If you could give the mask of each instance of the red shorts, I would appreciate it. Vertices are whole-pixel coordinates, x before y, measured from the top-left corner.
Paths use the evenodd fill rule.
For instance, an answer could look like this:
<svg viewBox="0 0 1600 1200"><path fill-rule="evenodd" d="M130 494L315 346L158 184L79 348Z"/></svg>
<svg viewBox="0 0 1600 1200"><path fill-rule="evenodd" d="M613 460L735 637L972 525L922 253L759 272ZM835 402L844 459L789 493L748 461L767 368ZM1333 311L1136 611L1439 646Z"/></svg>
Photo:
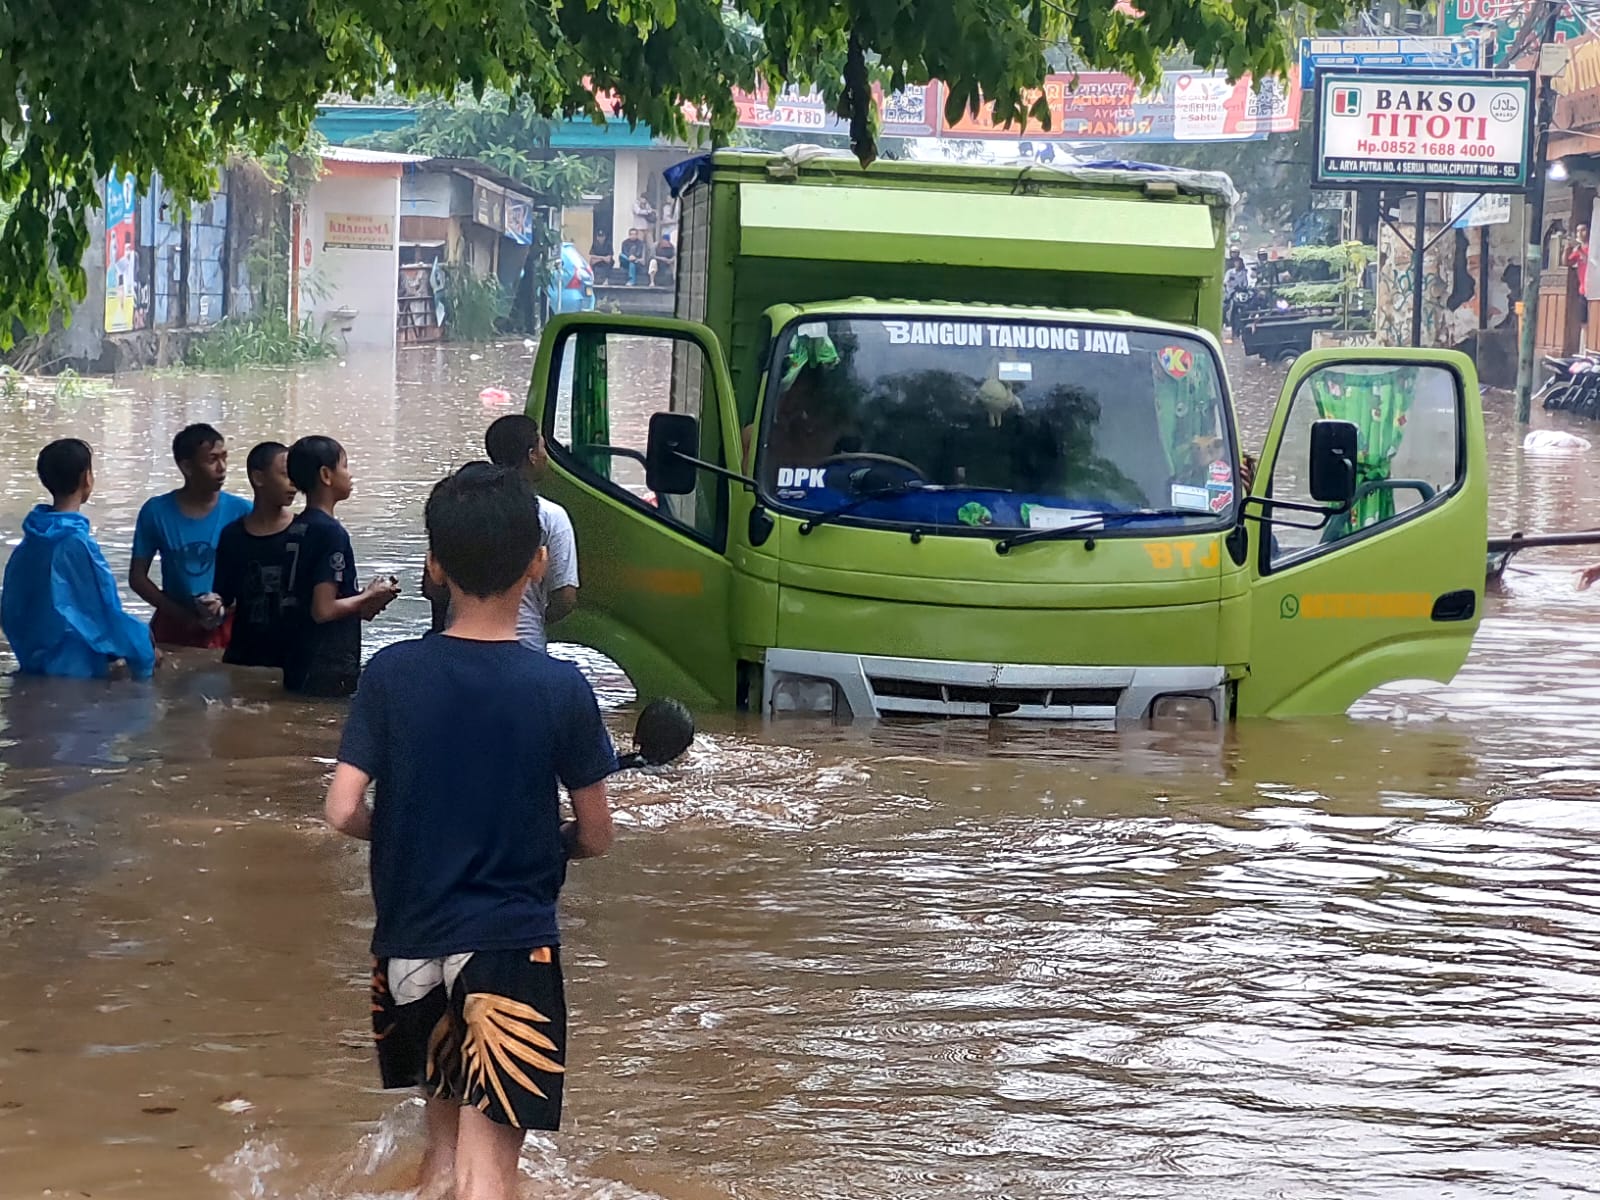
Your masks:
<svg viewBox="0 0 1600 1200"><path fill-rule="evenodd" d="M154 615L150 623L153 638L157 645L211 649L225 649L231 639L233 614L230 610L221 625L209 631L198 626L181 625L159 612Z"/></svg>

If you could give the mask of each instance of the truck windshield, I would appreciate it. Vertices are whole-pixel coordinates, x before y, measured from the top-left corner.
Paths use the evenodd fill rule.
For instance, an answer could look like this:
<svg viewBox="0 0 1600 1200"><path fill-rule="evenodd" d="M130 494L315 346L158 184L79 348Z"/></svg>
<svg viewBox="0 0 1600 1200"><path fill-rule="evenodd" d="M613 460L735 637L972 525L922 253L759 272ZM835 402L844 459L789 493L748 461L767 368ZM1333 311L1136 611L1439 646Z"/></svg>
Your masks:
<svg viewBox="0 0 1600 1200"><path fill-rule="evenodd" d="M770 374L772 393L756 472L765 491L779 506L819 513L851 505L847 521L910 523L1010 530L1087 525L1116 512L1146 514L1113 526L1142 531L1232 520L1235 505L1234 460L1219 367L1209 346L1198 338L1112 325L1016 320L930 320L851 317L791 322L777 340Z"/></svg>

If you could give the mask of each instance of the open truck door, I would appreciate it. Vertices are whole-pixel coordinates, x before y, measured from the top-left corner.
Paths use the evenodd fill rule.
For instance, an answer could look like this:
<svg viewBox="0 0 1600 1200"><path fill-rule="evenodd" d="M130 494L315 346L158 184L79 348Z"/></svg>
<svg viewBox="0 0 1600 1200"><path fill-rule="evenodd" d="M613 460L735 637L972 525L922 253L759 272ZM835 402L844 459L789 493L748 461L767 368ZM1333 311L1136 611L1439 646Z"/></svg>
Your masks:
<svg viewBox="0 0 1600 1200"><path fill-rule="evenodd" d="M578 608L551 636L591 646L625 667L643 699L670 694L698 707L733 707L737 671L729 633L732 573L726 554L729 490L726 478L693 462L719 467L739 441L731 384L716 337L703 326L676 320L586 313L558 316L544 329L527 404L546 436L552 466L540 491L567 509L575 530L582 579Z"/></svg>
<svg viewBox="0 0 1600 1200"><path fill-rule="evenodd" d="M1487 530L1487 477L1481 401L1473 363L1458 352L1417 350L1313 351L1296 360L1275 413L1249 504L1252 600L1249 673L1237 690L1237 715L1292 715L1343 710L1373 688L1401 679L1451 680L1466 658L1481 615ZM1346 475L1343 500L1329 501L1329 457Z"/></svg>

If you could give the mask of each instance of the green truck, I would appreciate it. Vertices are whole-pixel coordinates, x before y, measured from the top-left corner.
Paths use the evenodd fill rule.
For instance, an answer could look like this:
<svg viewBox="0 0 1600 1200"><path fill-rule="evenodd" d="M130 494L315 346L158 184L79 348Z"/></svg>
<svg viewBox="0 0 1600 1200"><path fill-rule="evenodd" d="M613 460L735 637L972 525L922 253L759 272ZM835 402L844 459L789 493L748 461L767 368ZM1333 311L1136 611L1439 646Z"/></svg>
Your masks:
<svg viewBox="0 0 1600 1200"><path fill-rule="evenodd" d="M1130 166L1002 167L886 162L864 169L848 158L810 150L781 154L718 152L673 170L680 206L676 318L564 315L549 324L536 359L528 406L550 440L548 495L571 513L584 571L582 602L560 633L615 660L645 698L672 694L696 706L845 719L960 716L1136 722L1338 712L1378 685L1408 677L1448 681L1465 660L1482 608L1487 501L1482 405L1471 361L1448 351L1313 351L1295 363L1250 479L1220 354L1221 280L1231 185L1223 176Z"/></svg>

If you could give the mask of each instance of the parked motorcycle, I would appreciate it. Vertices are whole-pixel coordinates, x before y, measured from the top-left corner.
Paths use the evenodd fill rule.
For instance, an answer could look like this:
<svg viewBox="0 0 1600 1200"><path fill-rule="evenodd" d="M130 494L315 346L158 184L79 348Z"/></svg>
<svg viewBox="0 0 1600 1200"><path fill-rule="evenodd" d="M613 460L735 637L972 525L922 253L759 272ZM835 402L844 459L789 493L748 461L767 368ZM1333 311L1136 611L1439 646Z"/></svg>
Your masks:
<svg viewBox="0 0 1600 1200"><path fill-rule="evenodd" d="M1534 397L1546 410L1572 412L1589 418L1600 418L1600 353L1588 351L1571 357L1545 357L1542 364L1550 374Z"/></svg>

